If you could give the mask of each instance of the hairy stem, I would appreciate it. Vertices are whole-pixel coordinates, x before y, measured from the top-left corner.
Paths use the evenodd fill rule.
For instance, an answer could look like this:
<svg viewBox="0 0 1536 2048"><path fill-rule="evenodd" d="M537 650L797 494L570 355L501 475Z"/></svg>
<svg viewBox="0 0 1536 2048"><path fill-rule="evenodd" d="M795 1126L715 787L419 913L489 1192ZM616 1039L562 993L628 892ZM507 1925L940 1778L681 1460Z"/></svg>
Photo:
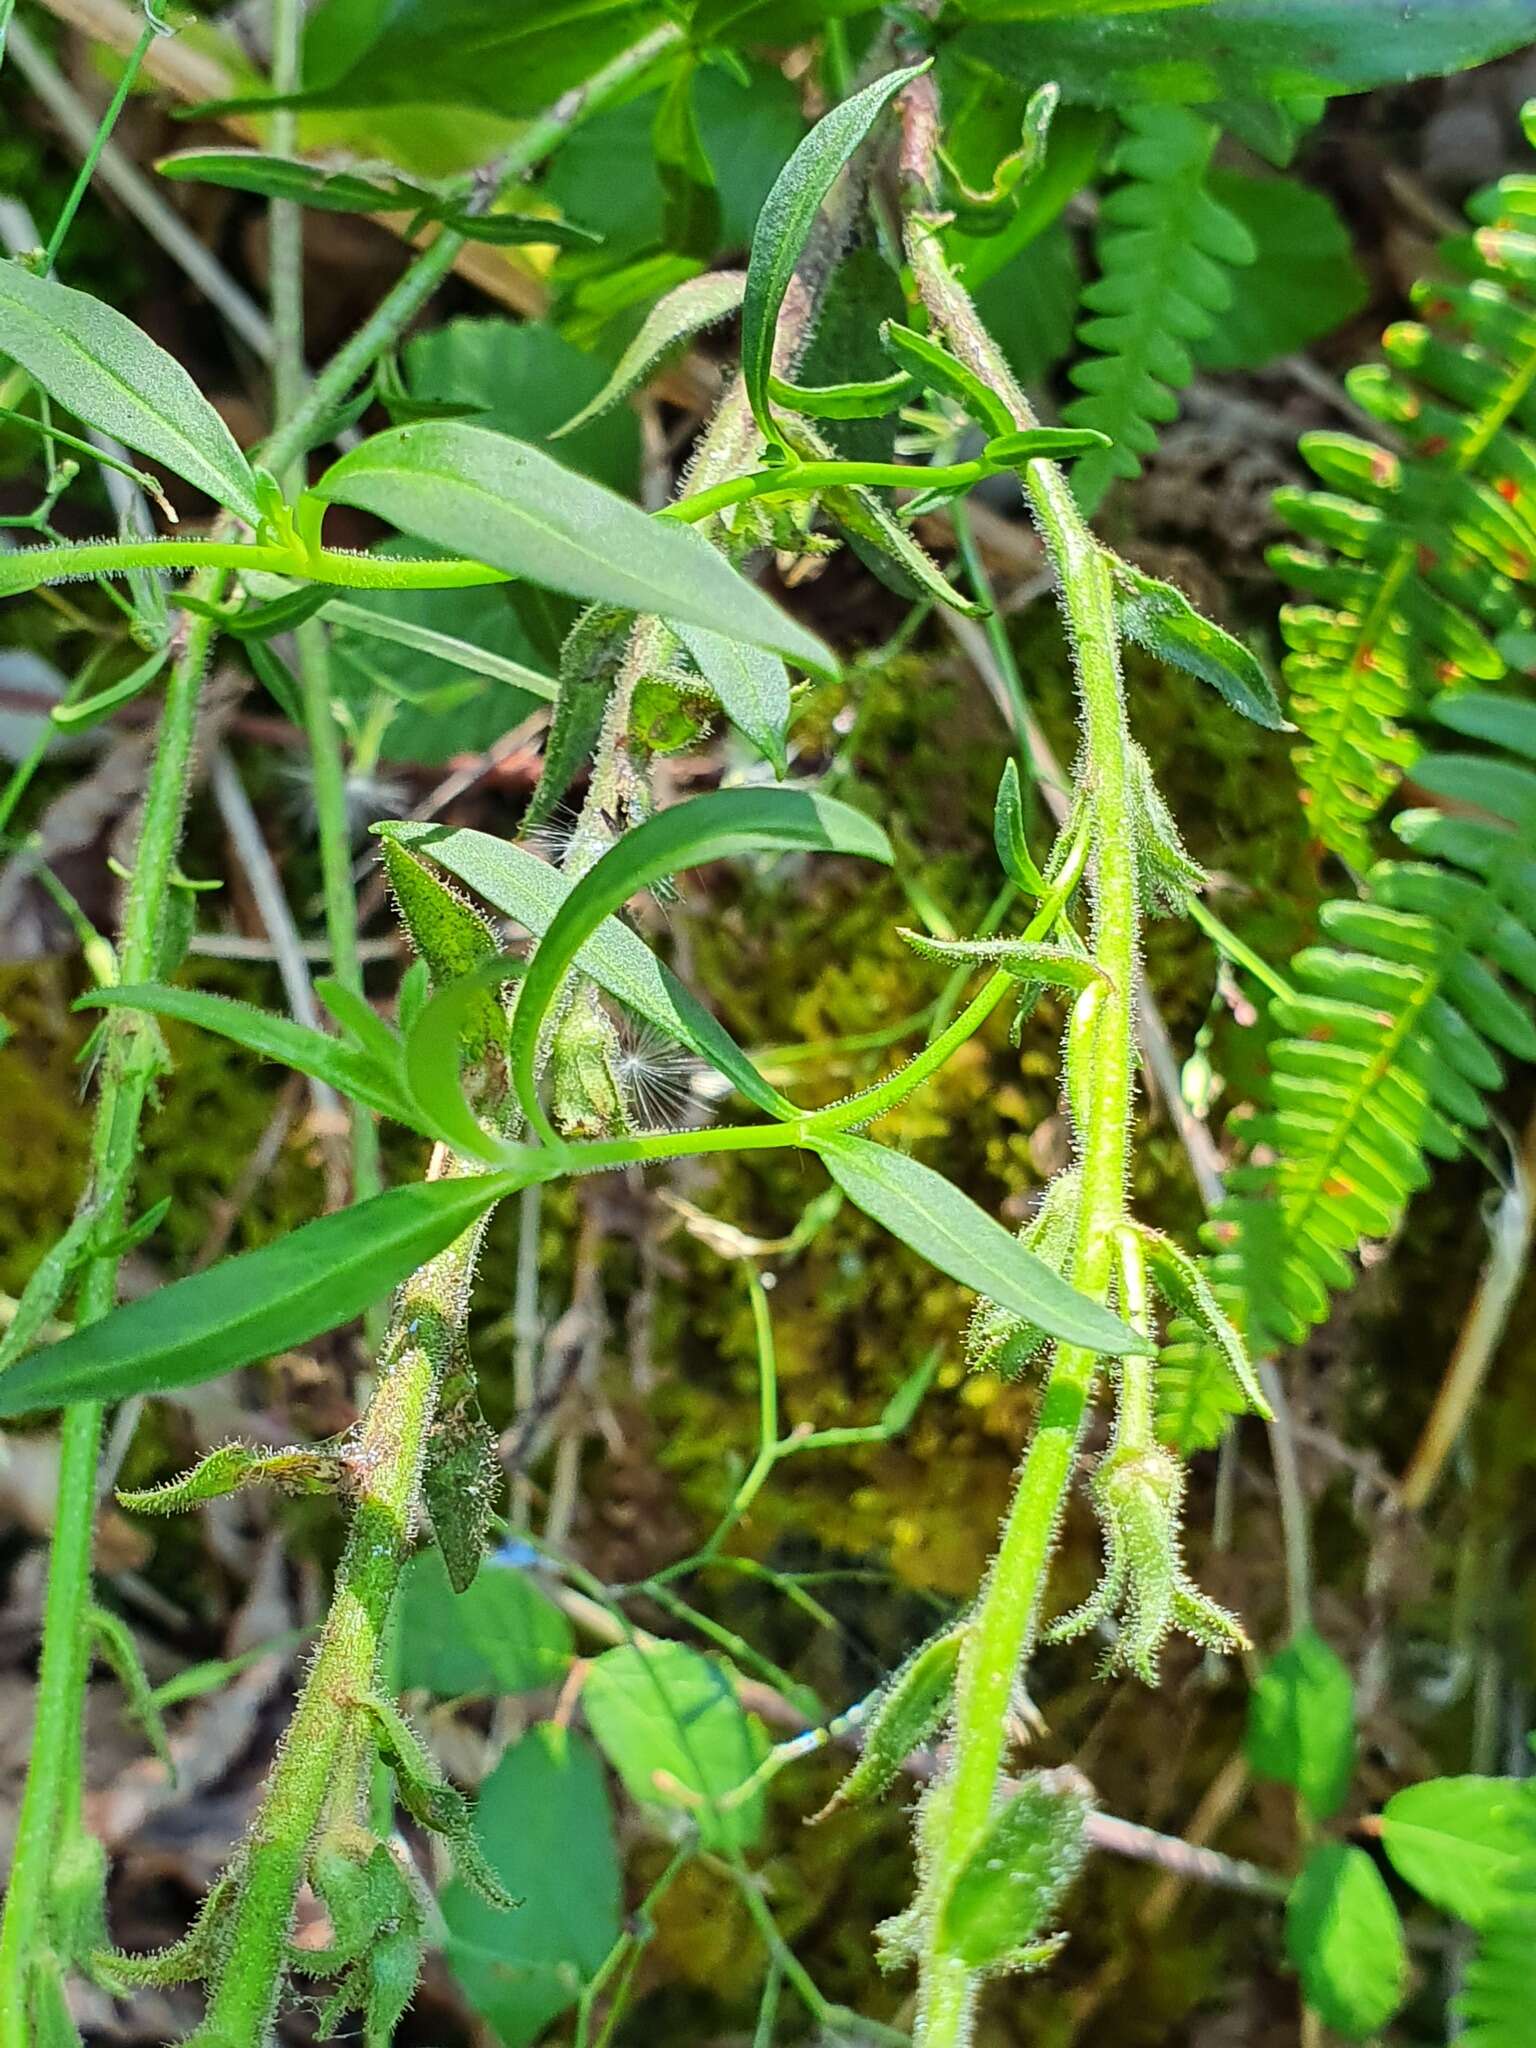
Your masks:
<svg viewBox="0 0 1536 2048"><path fill-rule="evenodd" d="M0 1931L0 2048L29 2048L29 1975L49 1957L49 1892L55 1857L79 1811L95 1485L103 1412L97 1404L79 1404L65 1411L34 1736ZM118 971L126 981L154 980L189 782L198 697L216 626L206 615L188 615L166 689L158 743L148 780L133 871L124 904ZM291 417L277 427L262 453L268 467L282 475L321 437L332 414L425 305L465 245L465 238L445 230L412 262L374 312L308 387ZM157 1065L156 1038L127 1015L110 1020L93 1131L90 1180L81 1204L98 1213L103 1240L120 1233L126 1219L137 1157L139 1123ZM486 180L484 203L533 167L581 120L618 95L678 39L668 27L643 38L530 124ZM98 1320L116 1303L117 1258L93 1259L78 1291L77 1323ZM224 597L228 579L224 567L211 563L192 593L209 606Z"/></svg>
<svg viewBox="0 0 1536 2048"><path fill-rule="evenodd" d="M1059 598L1073 647L1084 729L1085 786L1091 817L1092 955L1107 978L1086 1049L1080 1223L1070 1276L1076 1288L1105 1301L1114 1273L1117 1229L1124 1215L1133 1099L1133 997L1140 965L1137 871L1124 699L1109 565L1083 520L1062 471L1050 462L1034 461L1023 472L1026 493L1057 575ZM946 1938L943 1907L986 1826L999 1792L1013 1691L1037 1630L1049 1564L1100 1364L1094 1353L1059 1345L1052 1359L1034 1435L1023 1462L994 1565L970 1621L960 1662L950 1764L923 1815L925 1945L921 1960L918 2038L925 2048L959 2048L970 2037L978 1980ZM1034 413L943 256L937 219L927 204L929 157L938 117L931 82L925 77L907 89L905 170L911 201L905 242L914 277L930 316L954 352L1001 397L1021 429L1035 425Z"/></svg>
<svg viewBox="0 0 1536 2048"><path fill-rule="evenodd" d="M370 1717L366 1702L382 1685L391 1609L417 1523L422 1471L443 1374L452 1365L454 1333L462 1330L486 1215L408 1281L397 1294L380 1358L378 1383L349 1454L356 1487L351 1525L320 1644L252 1826L233 1866L237 1889L202 2034L207 2040L241 2047L265 2039L284 1979L289 1926L313 1839L323 1820L364 1818ZM439 1147L432 1166L438 1176L467 1170Z"/></svg>

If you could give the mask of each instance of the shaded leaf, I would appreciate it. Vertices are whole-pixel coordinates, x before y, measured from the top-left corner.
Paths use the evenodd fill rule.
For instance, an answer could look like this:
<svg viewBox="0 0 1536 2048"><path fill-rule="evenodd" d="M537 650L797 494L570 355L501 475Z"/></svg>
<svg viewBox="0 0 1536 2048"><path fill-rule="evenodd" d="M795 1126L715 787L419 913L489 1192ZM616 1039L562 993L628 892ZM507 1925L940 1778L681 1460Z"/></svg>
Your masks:
<svg viewBox="0 0 1536 2048"><path fill-rule="evenodd" d="M1270 1662L1257 1681L1250 1699L1246 1751L1251 1766L1261 1775L1290 1785L1302 1796L1315 1820L1326 1820L1338 1810L1348 1791L1355 1765L1355 1731L1352 1683L1346 1666L1314 1630L1304 1630Z"/></svg>
<svg viewBox="0 0 1536 2048"><path fill-rule="evenodd" d="M561 1682L575 1647L569 1622L524 1569L487 1559L464 1592L452 1591L442 1559L430 1549L412 1559L405 1572L400 1595L400 1683L404 1689L423 1689L443 1698L516 1694Z"/></svg>
<svg viewBox="0 0 1536 2048"><path fill-rule="evenodd" d="M53 398L75 416L170 469L253 526L260 525L261 511L254 475L226 425L181 365L124 315L95 297L33 274L17 262L0 262L0 354L12 357Z"/></svg>
<svg viewBox="0 0 1536 2048"><path fill-rule="evenodd" d="M1287 1900L1285 1931L1287 1952L1299 1972L1307 2002L1327 2025L1350 2040L1363 2040L1376 2033L1396 2013L1406 1990L1407 1959L1400 1919L1385 1884L1368 1854L1355 1846L1326 1841L1312 1851Z"/></svg>
<svg viewBox="0 0 1536 2048"><path fill-rule="evenodd" d="M787 771L787 731L790 715L790 683L783 662L775 655L695 626L682 626L679 635L732 723L770 762L781 779Z"/></svg>

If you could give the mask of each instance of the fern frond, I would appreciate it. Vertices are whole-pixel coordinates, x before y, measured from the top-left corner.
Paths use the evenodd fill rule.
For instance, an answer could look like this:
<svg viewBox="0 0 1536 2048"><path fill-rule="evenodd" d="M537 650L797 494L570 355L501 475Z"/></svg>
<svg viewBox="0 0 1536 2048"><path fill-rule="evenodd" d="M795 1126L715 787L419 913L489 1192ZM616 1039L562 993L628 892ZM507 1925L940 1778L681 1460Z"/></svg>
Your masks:
<svg viewBox="0 0 1536 2048"><path fill-rule="evenodd" d="M1536 1061L1536 1031L1528 1001L1536 984L1536 706L1478 693L1443 699L1433 714L1443 728L1495 750L1434 753L1418 762L1415 779L1459 814L1436 808L1407 812L1394 827L1413 858L1382 861L1370 870L1360 900L1331 902L1322 911L1323 940L1296 956L1292 992L1274 1005L1281 1036L1270 1046L1272 1107L1250 1127L1250 1161L1229 1176L1229 1198L1208 1227L1218 1283L1238 1297L1254 1352L1298 1341L1327 1314L1331 1295L1352 1282L1351 1260L1362 1243L1391 1237L1409 1198L1428 1179L1428 1157L1456 1157L1467 1133L1488 1123L1487 1097L1503 1085L1506 1056Z"/></svg>
<svg viewBox="0 0 1536 2048"><path fill-rule="evenodd" d="M1459 274L1452 282L1422 282L1413 293L1419 320L1397 323L1382 337L1386 363L1358 368L1346 381L1354 401L1389 428L1402 453L1341 433L1306 435L1300 450L1324 489L1280 491L1275 505L1308 545L1272 549L1271 564L1311 600L1282 613L1291 715L1305 736L1296 756L1313 826L1321 843L1361 870L1371 861L1371 822L1415 757L1415 743L1398 722L1443 688L1495 681L1507 672L1497 640L1510 629L1528 627L1536 588L1536 179L1510 176L1468 206L1478 232L1448 244L1443 254Z"/></svg>
<svg viewBox="0 0 1536 2048"><path fill-rule="evenodd" d="M1244 225L1211 195L1205 179L1220 130L1182 106L1151 104L1129 108L1117 165L1125 180L1103 202L1098 252L1101 276L1083 295L1093 316L1079 330L1079 339L1096 353L1070 373L1085 395L1064 409L1067 421L1105 432L1113 446L1084 456L1074 468L1074 488L1086 513L1095 510L1115 477L1134 478L1157 442L1157 425L1177 416L1177 394L1194 376L1189 344L1205 339L1233 300L1229 267L1253 263L1257 251Z"/></svg>
<svg viewBox="0 0 1536 2048"><path fill-rule="evenodd" d="M1520 1905L1498 1916L1480 1931L1476 1948L1466 1968L1461 1989L1454 2006L1463 2026L1458 2038L1465 2048L1527 2048L1531 2038L1531 1990L1536 1954L1536 1890Z"/></svg>

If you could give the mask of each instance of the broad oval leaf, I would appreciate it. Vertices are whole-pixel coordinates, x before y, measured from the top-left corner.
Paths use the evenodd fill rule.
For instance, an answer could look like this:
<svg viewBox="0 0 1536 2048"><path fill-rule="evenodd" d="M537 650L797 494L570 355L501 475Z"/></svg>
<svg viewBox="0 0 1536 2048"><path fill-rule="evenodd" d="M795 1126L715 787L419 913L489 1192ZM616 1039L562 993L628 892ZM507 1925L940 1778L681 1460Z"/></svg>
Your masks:
<svg viewBox="0 0 1536 2048"><path fill-rule="evenodd" d="M657 958L634 931L614 917L606 917L577 953L575 965L602 989L728 1078L744 1099L768 1114L784 1120L799 1115L798 1108L763 1079L721 1024ZM381 832L422 853L465 884L490 905L540 938L547 931L572 885L554 867L518 846L479 831L406 823L381 827Z"/></svg>
<svg viewBox="0 0 1536 2048"><path fill-rule="evenodd" d="M623 1881L602 1761L583 1738L546 1719L506 1750L477 1793L474 1826L488 1860L503 1885L521 1903L513 1913L497 1911L465 1884L453 1881L441 1893L444 1956L468 1999L486 2022L485 2035L509 2048L527 2048L544 2038L552 2020L575 2003L622 1935Z"/></svg>
<svg viewBox="0 0 1536 2048"><path fill-rule="evenodd" d="M627 833L607 851L566 896L530 963L514 1013L509 1064L517 1094L534 1122L544 1123L535 1096L536 1053L542 1021L581 949L607 916L639 891L686 868L755 851L818 851L852 854L889 864L894 857L885 833L870 818L835 800L796 789L722 790L670 807Z"/></svg>
<svg viewBox="0 0 1536 2048"><path fill-rule="evenodd" d="M886 75L830 110L794 151L765 201L754 233L743 302L741 349L742 377L755 418L770 441L779 439L771 415L769 388L778 315L796 265L816 215L840 173L893 96L927 67L924 63Z"/></svg>
<svg viewBox="0 0 1536 2048"><path fill-rule="evenodd" d="M0 1415L80 1401L108 1401L195 1384L307 1341L354 1318L460 1235L490 1205L526 1183L526 1171L509 1170L396 1188L295 1230L272 1245L231 1258L129 1304L24 1359L0 1379Z"/></svg>
<svg viewBox="0 0 1536 2048"><path fill-rule="evenodd" d="M725 1667L677 1642L661 1641L646 1645L622 1645L594 1659L582 1689L582 1705L593 1734L633 1797L647 1805L683 1809L695 1819L704 1847L729 1853L751 1847L761 1832L764 1806L761 1791L735 1798L767 1750L760 1727L740 1707Z"/></svg>
<svg viewBox="0 0 1536 2048"><path fill-rule="evenodd" d="M841 1134L814 1138L813 1145L835 1182L856 1206L945 1274L993 1302L1025 1318L1060 1341L1100 1353L1145 1355L1149 1342L1111 1312L1070 1285L950 1182L914 1159L869 1140Z"/></svg>
<svg viewBox="0 0 1536 2048"><path fill-rule="evenodd" d="M1080 1870L1087 1848L1086 1827L1092 1806L1083 1781L1074 1771L1031 1773L1022 1780L1018 1790L995 1814L958 1875L943 1907L942 1934L947 1947L971 1969L992 1969L1030 1960L1029 1950L1040 1941L1061 1898Z"/></svg>
<svg viewBox="0 0 1536 2048"><path fill-rule="evenodd" d="M790 683L783 662L775 655L698 627L683 626L679 629L684 643L728 718L773 766L781 780L787 769L787 731L790 715Z"/></svg>
<svg viewBox="0 0 1536 2048"><path fill-rule="evenodd" d="M1395 1870L1436 1908L1479 1928L1512 1903L1511 1882L1525 1872L1527 1886L1536 1874L1536 1782L1506 1778L1463 1776L1434 1780L1407 1788L1390 1798L1381 1815L1381 1839Z"/></svg>
<svg viewBox="0 0 1536 2048"><path fill-rule="evenodd" d="M1325 1820L1338 1810L1349 1788L1355 1765L1355 1728L1352 1684L1347 1668L1315 1630L1302 1631L1263 1671L1251 1695L1246 1745L1248 1760L1258 1774L1291 1785L1301 1796L1315 1819Z"/></svg>
<svg viewBox="0 0 1536 2048"><path fill-rule="evenodd" d="M514 1694L561 1682L575 1649L570 1624L527 1570L488 1557L464 1592L455 1595L438 1552L427 1549L411 1559L401 1585L399 1685L404 1689L421 1688L443 1698Z"/></svg>
<svg viewBox="0 0 1536 2048"><path fill-rule="evenodd" d="M16 262L0 262L0 354L13 358L48 394L75 416L163 465L255 527L262 518L252 471L226 425L181 364L122 314L93 296L33 274Z"/></svg>
<svg viewBox="0 0 1536 2048"><path fill-rule="evenodd" d="M1307 2002L1329 2027L1351 2040L1363 2040L1375 2034L1397 2012L1406 1988L1407 1958L1400 1920L1388 1889L1369 1855L1358 1847L1330 1841L1313 1850L1292 1888L1286 1905L1286 1949L1300 1976Z"/></svg>
<svg viewBox="0 0 1536 2048"><path fill-rule="evenodd" d="M634 505L521 441L458 421L428 421L394 429L372 438L334 464L313 488L318 497L368 510L412 534L502 571L572 595L693 624L775 651L821 675L837 672L833 655L742 576L704 538L674 523L654 520Z"/></svg>
<svg viewBox="0 0 1536 2048"><path fill-rule="evenodd" d="M1362 92L1384 84L1451 72L1503 55L1536 37L1536 0L1204 0L1149 8L1140 0L1092 8L1063 9L1059 0L962 0L962 11L978 21L956 39L956 51L1028 86L1055 80L1066 98L1114 108L1145 99L1202 103L1231 98L1281 99Z"/></svg>

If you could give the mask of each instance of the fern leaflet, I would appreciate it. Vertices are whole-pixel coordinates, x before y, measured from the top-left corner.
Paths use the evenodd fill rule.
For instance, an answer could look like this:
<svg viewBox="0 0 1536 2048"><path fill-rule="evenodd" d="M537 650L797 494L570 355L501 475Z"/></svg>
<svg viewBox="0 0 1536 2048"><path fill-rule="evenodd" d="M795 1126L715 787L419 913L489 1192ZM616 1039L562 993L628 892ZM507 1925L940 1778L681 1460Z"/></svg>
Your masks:
<svg viewBox="0 0 1536 2048"><path fill-rule="evenodd" d="M1125 181L1103 202L1098 252L1101 275L1083 296L1094 316L1079 329L1079 339L1097 354L1073 368L1071 378L1085 394L1065 408L1067 421L1107 433L1113 446L1084 455L1074 470L1074 487L1085 512L1094 511L1115 477L1134 478L1157 442L1157 424L1177 416L1177 392L1190 383L1194 371L1188 344L1206 338L1233 299L1229 266L1252 264L1257 253L1247 230L1207 189L1206 175L1220 130L1182 106L1149 104L1130 108L1124 116L1128 132L1116 161Z"/></svg>
<svg viewBox="0 0 1536 2048"><path fill-rule="evenodd" d="M1241 1296L1250 1339L1256 1352L1298 1341L1327 1314L1331 1292L1351 1283L1350 1259L1362 1242L1390 1237L1410 1196L1428 1177L1426 1156L1455 1157L1467 1132L1488 1123L1486 1099L1504 1080L1504 1055L1536 1061L1536 1032L1527 1000L1536 984L1536 706L1485 694L1443 698L1433 712L1441 726L1490 750L1432 753L1417 764L1416 779L1448 807L1407 811L1393 827L1413 858L1382 861L1370 871L1360 900L1330 902L1321 914L1325 943L1304 950L1293 963L1294 991L1274 1006L1282 1034L1271 1047L1272 1107L1250 1130L1254 1154L1229 1177L1230 1196L1209 1227L1217 1281Z"/></svg>
<svg viewBox="0 0 1536 2048"><path fill-rule="evenodd" d="M1272 565L1312 600L1282 613L1291 714L1305 736L1296 758L1319 841L1360 870L1371 861L1370 823L1415 757L1415 743L1398 722L1440 688L1495 681L1507 673L1499 636L1529 626L1536 581L1536 179L1510 176L1470 202L1476 233L1449 243L1443 251L1457 278L1420 284L1413 293L1420 320L1397 323L1382 337L1386 363L1359 367L1347 380L1354 401L1391 430L1403 453L1342 433L1305 436L1300 451L1325 488L1279 492L1276 507L1309 545L1273 549ZM1536 120L1527 112L1527 138L1536 140Z"/></svg>

